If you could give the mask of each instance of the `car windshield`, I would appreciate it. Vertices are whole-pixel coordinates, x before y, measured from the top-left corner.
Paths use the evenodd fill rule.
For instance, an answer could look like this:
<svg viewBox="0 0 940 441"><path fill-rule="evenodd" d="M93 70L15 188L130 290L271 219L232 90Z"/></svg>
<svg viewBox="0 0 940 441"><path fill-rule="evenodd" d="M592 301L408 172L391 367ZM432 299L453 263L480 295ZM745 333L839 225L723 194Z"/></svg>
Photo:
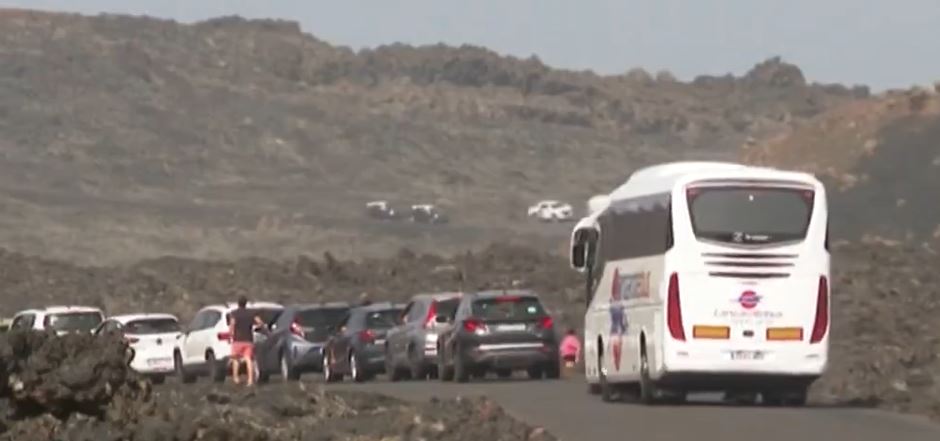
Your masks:
<svg viewBox="0 0 940 441"><path fill-rule="evenodd" d="M538 298L533 296L522 296L506 295L498 297L480 299L473 302L472 307L472 312L473 316L486 320L521 320L540 317L547 315Z"/></svg>
<svg viewBox="0 0 940 441"><path fill-rule="evenodd" d="M402 311L402 309L394 308L396 309L388 309L371 311L366 314L366 327L369 329L386 329L394 327L399 323Z"/></svg>
<svg viewBox="0 0 940 441"><path fill-rule="evenodd" d="M296 318L301 327L330 327L338 325L348 311L348 308L317 308L299 311Z"/></svg>
<svg viewBox="0 0 940 441"><path fill-rule="evenodd" d="M694 234L701 239L731 243L754 244L765 244L798 240L802 240L806 234L813 208L813 191L785 188L751 187L719 187L695 189L690 190L688 197L689 210Z"/></svg>
<svg viewBox="0 0 940 441"><path fill-rule="evenodd" d="M142 335L168 333L172 333L180 331L180 326L177 320L172 318L153 318L134 320L127 323L124 327L125 334Z"/></svg>
<svg viewBox="0 0 940 441"><path fill-rule="evenodd" d="M51 314L46 316L44 320L44 327L56 331L91 331L103 321L102 313L89 311L87 312L75 312Z"/></svg>

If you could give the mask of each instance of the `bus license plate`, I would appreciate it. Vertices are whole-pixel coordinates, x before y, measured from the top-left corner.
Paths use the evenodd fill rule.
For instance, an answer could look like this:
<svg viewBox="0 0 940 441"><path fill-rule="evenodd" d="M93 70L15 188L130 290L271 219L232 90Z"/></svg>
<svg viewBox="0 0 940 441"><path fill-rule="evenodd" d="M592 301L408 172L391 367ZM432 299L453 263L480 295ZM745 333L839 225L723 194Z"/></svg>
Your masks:
<svg viewBox="0 0 940 441"><path fill-rule="evenodd" d="M761 360L763 357L763 353L760 351L754 351L739 350L731 352L731 356L732 360Z"/></svg>

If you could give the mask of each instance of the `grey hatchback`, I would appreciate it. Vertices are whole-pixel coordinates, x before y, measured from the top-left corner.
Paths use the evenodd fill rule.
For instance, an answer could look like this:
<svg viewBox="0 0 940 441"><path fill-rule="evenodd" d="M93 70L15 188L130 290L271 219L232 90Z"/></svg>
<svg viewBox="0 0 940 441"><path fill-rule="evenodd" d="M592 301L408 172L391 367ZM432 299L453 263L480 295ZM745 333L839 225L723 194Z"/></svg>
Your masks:
<svg viewBox="0 0 940 441"><path fill-rule="evenodd" d="M392 382L408 377L415 379L424 379L429 376L437 377L437 344L438 334L447 329L460 301L462 294L458 292L420 294L413 296L403 312L400 324L388 331L385 350L386 372Z"/></svg>
<svg viewBox="0 0 940 441"><path fill-rule="evenodd" d="M346 315L351 307L345 302L314 303L312 304L292 305L285 308L273 323L271 331L268 335L262 336L255 346L255 353L259 371L259 380L264 381L274 372L279 372L283 380L298 380L303 372L318 371L322 366L322 348L334 329Z"/></svg>
<svg viewBox="0 0 940 441"><path fill-rule="evenodd" d="M544 308L537 294L529 290L500 290L479 292L463 295L453 321L453 326L439 336L438 346L439 376L442 381L456 380L463 383L471 377L483 377L490 370L494 371L501 377L509 377L515 369L524 369L532 379L547 378L558 378L560 373L559 351L552 317Z"/></svg>

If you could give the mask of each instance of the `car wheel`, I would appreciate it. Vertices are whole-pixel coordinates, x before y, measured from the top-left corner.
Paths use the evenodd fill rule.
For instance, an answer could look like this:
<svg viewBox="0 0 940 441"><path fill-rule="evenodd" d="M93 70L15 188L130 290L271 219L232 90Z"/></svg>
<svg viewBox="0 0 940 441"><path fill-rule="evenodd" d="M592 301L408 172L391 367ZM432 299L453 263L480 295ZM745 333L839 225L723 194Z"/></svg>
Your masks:
<svg viewBox="0 0 940 441"><path fill-rule="evenodd" d="M454 378L456 382L464 383L468 381L470 376L469 367L465 361L462 353L459 348L454 351L453 357L454 361Z"/></svg>
<svg viewBox="0 0 940 441"><path fill-rule="evenodd" d="M299 372L294 368L292 363L286 351L282 351L279 362L280 366L280 371L283 381L294 381L299 380L300 376Z"/></svg>
<svg viewBox="0 0 940 441"><path fill-rule="evenodd" d="M438 378L441 382L445 382L452 381L454 377L454 372L452 368L447 366L445 358L443 353L439 349L438 354L438 365L437 370Z"/></svg>
<svg viewBox="0 0 940 441"><path fill-rule="evenodd" d="M363 368L360 364L361 363L355 352L350 354L349 360L350 370L350 375L355 382L363 382L367 380L367 375Z"/></svg>
<svg viewBox="0 0 940 441"><path fill-rule="evenodd" d="M653 380L650 378L648 358L644 347L641 354L640 361L640 372L639 397L641 402L645 404L655 404L659 398L660 392Z"/></svg>
<svg viewBox="0 0 940 441"><path fill-rule="evenodd" d="M256 354L252 359L253 370L254 374L254 381L257 383L265 383L269 381L270 374L263 369L261 364L257 358Z"/></svg>
<svg viewBox="0 0 940 441"><path fill-rule="evenodd" d="M395 364L393 360L392 355L386 347L385 358L385 366L386 374L389 380L393 382L399 382L403 377L402 372Z"/></svg>
<svg viewBox="0 0 940 441"><path fill-rule="evenodd" d="M613 385L609 384L603 365L603 356L599 354L598 357L597 366L599 381L598 388L603 402L611 402L616 401Z"/></svg>
<svg viewBox="0 0 940 441"><path fill-rule="evenodd" d="M185 365L183 363L181 355L179 352L174 352L174 363L176 374L181 383L185 384L194 383L195 377L186 371Z"/></svg>
<svg viewBox="0 0 940 441"><path fill-rule="evenodd" d="M429 374L424 361L413 347L409 351L409 369L411 378L415 380L424 380Z"/></svg>
<svg viewBox="0 0 940 441"><path fill-rule="evenodd" d="M544 372L541 366L533 366L528 368L527 369L527 373L530 379L535 380L542 379Z"/></svg>
<svg viewBox="0 0 940 441"><path fill-rule="evenodd" d="M163 384L165 381L165 376L163 375L154 375L150 377L150 379L152 384Z"/></svg>
<svg viewBox="0 0 940 441"><path fill-rule="evenodd" d="M206 363L209 374L212 381L219 383L224 382L225 376L224 366L221 366L217 360L213 351L209 351L206 356Z"/></svg>
<svg viewBox="0 0 940 441"><path fill-rule="evenodd" d="M322 371L326 382L337 382L342 380L342 375L334 372L332 367L332 363L331 356L327 353L322 357L323 361Z"/></svg>
<svg viewBox="0 0 940 441"><path fill-rule="evenodd" d="M550 363L545 366L544 370L546 378L551 379L556 379L560 378L560 367L558 363Z"/></svg>
<svg viewBox="0 0 940 441"><path fill-rule="evenodd" d="M495 371L498 378L502 378L503 379L508 378L512 376L512 370L510 369L499 369Z"/></svg>

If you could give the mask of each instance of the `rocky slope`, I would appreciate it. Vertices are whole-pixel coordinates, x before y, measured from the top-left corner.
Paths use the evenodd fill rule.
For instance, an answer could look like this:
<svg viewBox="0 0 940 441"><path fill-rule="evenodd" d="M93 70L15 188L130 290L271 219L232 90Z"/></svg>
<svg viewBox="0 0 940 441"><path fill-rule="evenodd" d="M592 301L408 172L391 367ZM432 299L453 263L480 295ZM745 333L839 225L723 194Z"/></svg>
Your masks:
<svg viewBox="0 0 940 441"><path fill-rule="evenodd" d="M615 77L552 69L538 60L503 57L480 47L390 45L357 53L305 34L292 22L222 18L190 25L142 17L72 15L1 9L0 14L0 204L0 242L9 248L84 262L110 263L168 254L215 258L238 255L287 256L328 246L344 256L383 255L404 245L418 250L459 251L486 240L514 238L541 245L546 237L563 237L562 229L525 223L524 207L541 198L568 198L580 208L587 196L620 184L634 168L654 162L684 158L729 158L748 137L760 138L842 103L853 102L868 95L867 89L808 84L799 69L776 58L759 63L743 77L700 77L689 83L677 82L666 72L653 75L639 69ZM362 204L371 199L388 199L399 204L427 201L438 204L455 218L454 225L433 229L364 221Z"/></svg>
<svg viewBox="0 0 940 441"><path fill-rule="evenodd" d="M940 86L938 82L937 90L915 89L893 92L840 106L794 126L784 133L744 150L744 161L802 169L818 174L830 184L833 231L841 237L878 236L894 240L935 241L940 238L940 212L937 208L937 193L940 185Z"/></svg>
<svg viewBox="0 0 940 441"><path fill-rule="evenodd" d="M540 291L561 326L580 326L584 314L579 279L560 257L526 248L493 245L483 251L448 258L402 252L395 256L358 262L304 257L276 262L258 258L212 262L176 258L145 261L128 267L84 268L11 253L0 253L0 291L5 294L4 314L28 306L69 302L101 304L111 313L146 311L172 311L187 321L199 305L233 298L238 293L246 293L255 298L289 302L337 299L356 301L364 293L373 300L403 300L420 291L526 286ZM815 387L811 398L815 403L867 405L940 417L940 323L935 319L940 312L938 299L940 256L928 248L881 242L866 244L839 244L834 247L832 289L831 371Z"/></svg>
<svg viewBox="0 0 940 441"><path fill-rule="evenodd" d="M551 441L557 439L542 429L528 426L510 417L497 405L483 398L434 401L421 404L413 404L378 395L358 392L326 392L314 386L290 384L273 384L250 391L205 384L195 386L154 389L127 368L124 356L126 347L122 341L88 336L70 336L54 338L38 334L11 333L0 337L0 428L1 440L62 440L75 441L122 440L201 441L243 439L255 441L315 439L352 439L364 441L396 439L530 441Z"/></svg>

